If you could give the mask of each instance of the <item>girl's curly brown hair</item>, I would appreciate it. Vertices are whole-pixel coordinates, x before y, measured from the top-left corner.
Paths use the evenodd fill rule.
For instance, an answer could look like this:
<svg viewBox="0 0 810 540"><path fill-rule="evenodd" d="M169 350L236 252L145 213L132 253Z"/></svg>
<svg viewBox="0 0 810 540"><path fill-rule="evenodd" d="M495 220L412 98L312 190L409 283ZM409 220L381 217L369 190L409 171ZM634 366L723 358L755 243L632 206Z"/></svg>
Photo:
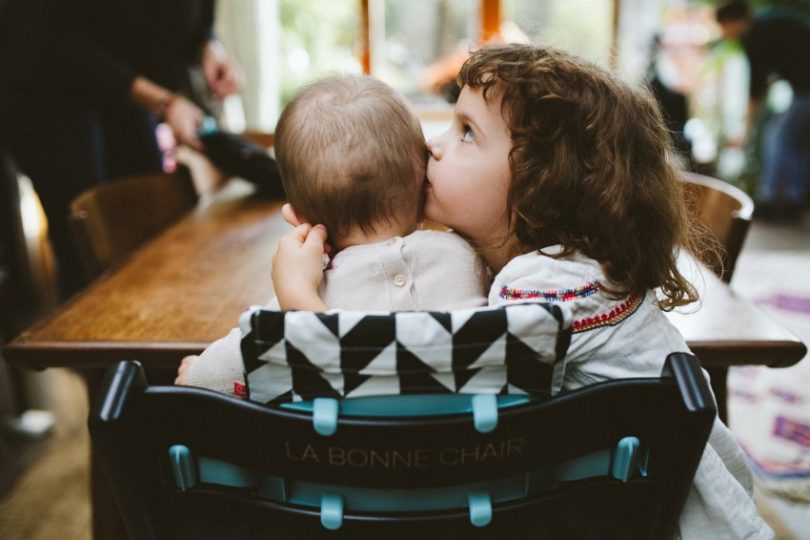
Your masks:
<svg viewBox="0 0 810 540"><path fill-rule="evenodd" d="M611 284L613 294L639 293L658 288L662 294L658 304L665 311L697 300L697 292L676 267L677 247L694 250L702 237L695 224L687 217L681 183L667 159L670 142L658 105L647 89L630 87L602 69L579 58L551 48L512 44L488 46L473 52L459 73L459 85L483 89L484 99L496 86L501 95L501 112L511 132L513 146L509 156L512 180L508 196L512 230L523 252L559 243L564 248L561 257L577 250L599 262Z"/></svg>

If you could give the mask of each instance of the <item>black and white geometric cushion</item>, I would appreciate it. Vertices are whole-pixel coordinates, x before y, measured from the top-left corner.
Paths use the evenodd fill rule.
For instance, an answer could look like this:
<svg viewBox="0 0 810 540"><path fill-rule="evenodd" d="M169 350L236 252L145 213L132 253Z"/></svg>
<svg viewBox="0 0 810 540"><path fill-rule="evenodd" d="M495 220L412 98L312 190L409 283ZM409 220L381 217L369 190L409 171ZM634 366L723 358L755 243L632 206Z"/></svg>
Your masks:
<svg viewBox="0 0 810 540"><path fill-rule="evenodd" d="M528 394L545 397L557 392L562 380L563 359L570 341L571 314L564 306L534 302L443 312L366 312L337 310L321 313L301 311L274 311L256 308L247 311L240 319L242 334L241 346L249 400L265 403L274 403L305 400L321 397L338 398L398 394L453 393Z"/></svg>

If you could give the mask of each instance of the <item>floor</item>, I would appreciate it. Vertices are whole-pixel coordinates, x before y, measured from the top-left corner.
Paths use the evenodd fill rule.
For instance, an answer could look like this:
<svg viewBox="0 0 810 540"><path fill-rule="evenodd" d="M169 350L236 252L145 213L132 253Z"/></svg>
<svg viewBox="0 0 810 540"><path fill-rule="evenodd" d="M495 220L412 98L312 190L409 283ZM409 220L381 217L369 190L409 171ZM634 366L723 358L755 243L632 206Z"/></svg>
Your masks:
<svg viewBox="0 0 810 540"><path fill-rule="evenodd" d="M87 404L81 380L72 372L65 370L51 370L36 375L37 384L49 387L48 400L43 406L56 411L57 421L54 431L47 440L38 442L18 441L28 465L18 478L15 487L8 496L0 500L0 538L7 540L89 540L91 535L88 478L88 462L89 444L86 427ZM790 255L786 260L810 260L810 214L800 225L786 226L755 222L750 233L736 270L733 286L741 291L749 289L749 284L761 278L757 270L768 257ZM810 540L810 502L800 503L762 491L757 491L758 506L763 517L772 525L780 540ZM798 270L789 266L768 271L790 275ZM732 423L745 421L734 418L733 408L730 412ZM804 339L810 343L810 326ZM772 279L780 279L780 275L772 275Z"/></svg>
<svg viewBox="0 0 810 540"><path fill-rule="evenodd" d="M810 345L810 314L806 305L810 300L810 214L806 214L801 222L792 224L781 224L755 221L741 253L731 285L740 293L758 304L760 308L786 326L806 343ZM801 540L810 540L810 479L799 492L789 492L790 496L781 496L765 489L758 491L758 505L761 512L778 533L778 538ZM775 380L781 379L787 386L800 375L807 377L810 370L810 354L799 364L788 369L769 370L768 376ZM794 309L778 309L768 301L769 292L780 289L791 289L802 304L790 306ZM730 427L741 435L750 426L744 425L749 418L739 414L744 409L740 407L735 417L735 401L732 396L729 403ZM734 392L731 386L733 374L730 378L730 395Z"/></svg>
<svg viewBox="0 0 810 540"><path fill-rule="evenodd" d="M88 462L89 454L89 437L86 427L88 408L83 381L73 372L61 368L34 374L31 385L49 388L45 399L36 406L55 411L56 423L50 437L40 441L9 437L9 444L19 450L17 468L23 470L10 494L0 501L0 538L7 540L89 540L91 536L90 521L91 517Z"/></svg>

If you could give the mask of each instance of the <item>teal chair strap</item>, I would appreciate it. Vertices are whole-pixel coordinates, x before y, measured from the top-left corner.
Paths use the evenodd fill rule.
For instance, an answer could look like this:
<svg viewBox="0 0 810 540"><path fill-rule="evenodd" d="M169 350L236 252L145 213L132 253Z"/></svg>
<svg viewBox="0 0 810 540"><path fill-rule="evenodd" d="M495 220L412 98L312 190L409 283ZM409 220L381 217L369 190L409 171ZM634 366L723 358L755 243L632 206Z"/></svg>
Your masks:
<svg viewBox="0 0 810 540"><path fill-rule="evenodd" d="M492 504L526 497L530 493L537 493L561 483L599 477L611 476L620 481L627 482L634 476L645 477L648 456L640 451L640 442L637 437L629 436L621 439L614 448L594 452L548 469L501 479L446 487L414 489L375 489L290 480L267 474L257 473L223 461L202 456L195 459L188 448L182 445L173 445L169 451L176 487L184 491L198 483L248 489L267 499L299 505L320 508L325 528L340 527L344 508L360 511L424 511L468 507L472 525L484 526L491 520Z"/></svg>
<svg viewBox="0 0 810 540"><path fill-rule="evenodd" d="M176 485L181 491L185 491L196 484L196 469L193 463L190 450L185 445L174 445L169 448L169 456Z"/></svg>
<svg viewBox="0 0 810 540"><path fill-rule="evenodd" d="M476 527L483 527L488 525L492 520L492 501L488 492L473 492L468 495L468 502L471 524Z"/></svg>
<svg viewBox="0 0 810 540"><path fill-rule="evenodd" d="M320 513L321 523L327 530L337 530L343 525L343 516L344 504L343 497L334 493L325 493L321 495Z"/></svg>

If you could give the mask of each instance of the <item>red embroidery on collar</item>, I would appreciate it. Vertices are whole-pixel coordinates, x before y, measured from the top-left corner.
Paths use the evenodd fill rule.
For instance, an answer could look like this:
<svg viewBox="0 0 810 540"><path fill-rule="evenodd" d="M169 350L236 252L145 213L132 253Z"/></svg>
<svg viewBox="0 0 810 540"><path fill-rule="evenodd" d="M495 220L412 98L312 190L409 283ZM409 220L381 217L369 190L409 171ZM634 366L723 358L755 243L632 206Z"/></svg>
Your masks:
<svg viewBox="0 0 810 540"><path fill-rule="evenodd" d="M572 328L574 333L579 333L605 326L613 326L621 322L634 313L641 304L644 296L634 295L630 295L626 300L611 310L607 313L598 314L592 317L587 317L573 321Z"/></svg>

